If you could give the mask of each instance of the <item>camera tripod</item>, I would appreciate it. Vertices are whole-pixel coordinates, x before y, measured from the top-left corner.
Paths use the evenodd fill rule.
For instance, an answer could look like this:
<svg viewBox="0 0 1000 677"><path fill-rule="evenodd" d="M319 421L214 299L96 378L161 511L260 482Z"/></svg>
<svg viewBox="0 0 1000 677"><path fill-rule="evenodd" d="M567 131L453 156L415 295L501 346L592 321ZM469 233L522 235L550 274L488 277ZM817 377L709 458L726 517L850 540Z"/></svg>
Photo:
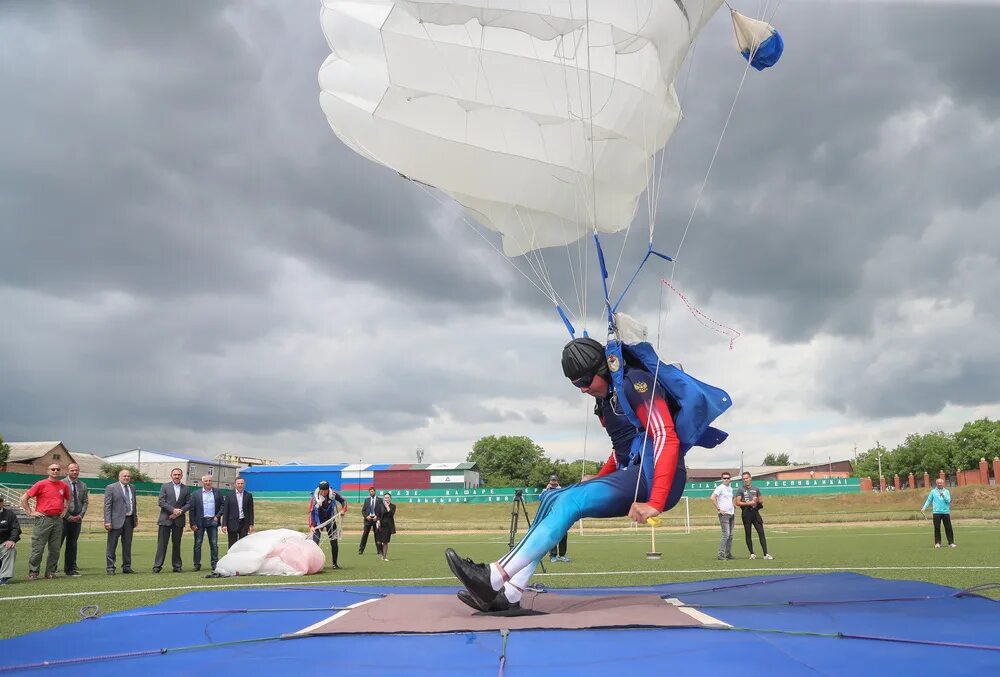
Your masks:
<svg viewBox="0 0 1000 677"><path fill-rule="evenodd" d="M531 526L531 520L526 507L523 497L523 490L517 489L514 498L512 505L508 546L509 550L513 549L516 540L519 518L522 513L529 529ZM542 571L546 572L544 562L540 561Z"/></svg>

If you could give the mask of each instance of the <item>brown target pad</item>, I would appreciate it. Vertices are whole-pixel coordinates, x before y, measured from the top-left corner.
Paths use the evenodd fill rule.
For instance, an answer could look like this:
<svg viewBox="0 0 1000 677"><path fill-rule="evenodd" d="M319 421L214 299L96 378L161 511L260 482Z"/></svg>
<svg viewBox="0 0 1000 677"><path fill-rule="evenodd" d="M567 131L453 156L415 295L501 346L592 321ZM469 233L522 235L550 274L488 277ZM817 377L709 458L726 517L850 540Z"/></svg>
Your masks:
<svg viewBox="0 0 1000 677"><path fill-rule="evenodd" d="M705 614L652 594L617 595L601 596L527 592L520 603L529 615L514 616L485 614L475 611L450 594L391 594L384 597L359 603L320 622L294 633L298 635L362 634L425 634L463 632L482 632L502 630L618 628L649 627L686 627L723 626L727 625Z"/></svg>

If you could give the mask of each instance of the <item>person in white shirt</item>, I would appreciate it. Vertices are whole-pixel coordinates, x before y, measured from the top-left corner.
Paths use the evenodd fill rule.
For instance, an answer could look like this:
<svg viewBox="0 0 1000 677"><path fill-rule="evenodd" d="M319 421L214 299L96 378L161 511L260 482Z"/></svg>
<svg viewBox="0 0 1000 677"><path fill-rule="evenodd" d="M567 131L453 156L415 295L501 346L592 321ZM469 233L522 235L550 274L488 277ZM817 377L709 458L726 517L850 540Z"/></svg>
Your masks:
<svg viewBox="0 0 1000 677"><path fill-rule="evenodd" d="M241 477L236 479L234 490L223 498L223 505L221 531L228 536L228 544L230 548L239 540L254 532L254 499L252 493L245 490L246 480Z"/></svg>
<svg viewBox="0 0 1000 677"><path fill-rule="evenodd" d="M735 559L731 552L733 533L735 509L733 499L733 491L730 485L731 475L728 471L721 474L721 483L716 487L711 496L711 501L717 510L721 529L721 537L717 559L722 560L728 560Z"/></svg>

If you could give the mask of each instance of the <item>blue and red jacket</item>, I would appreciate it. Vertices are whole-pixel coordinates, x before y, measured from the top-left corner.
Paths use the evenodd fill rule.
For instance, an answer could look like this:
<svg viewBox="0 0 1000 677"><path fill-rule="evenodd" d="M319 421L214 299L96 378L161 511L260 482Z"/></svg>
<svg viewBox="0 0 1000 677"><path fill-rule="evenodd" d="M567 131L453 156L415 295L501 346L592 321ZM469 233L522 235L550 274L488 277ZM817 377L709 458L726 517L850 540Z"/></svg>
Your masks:
<svg viewBox="0 0 1000 677"><path fill-rule="evenodd" d="M672 486L681 450L664 389L657 384L652 374L640 368L626 366L623 375L621 391L642 427L637 427L621 403L619 392L611 388L608 396L597 401L595 411L612 442L613 451L597 475L602 476L641 461L650 488L648 503L659 511L663 511ZM646 450L641 453L644 439Z"/></svg>

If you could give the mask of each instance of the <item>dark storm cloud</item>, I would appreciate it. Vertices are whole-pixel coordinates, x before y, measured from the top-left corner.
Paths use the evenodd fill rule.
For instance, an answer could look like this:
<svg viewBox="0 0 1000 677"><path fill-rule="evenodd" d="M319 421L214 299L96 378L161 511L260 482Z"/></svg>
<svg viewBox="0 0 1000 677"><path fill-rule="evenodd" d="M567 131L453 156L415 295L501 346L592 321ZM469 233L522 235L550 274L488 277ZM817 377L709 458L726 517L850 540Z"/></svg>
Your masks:
<svg viewBox="0 0 1000 677"><path fill-rule="evenodd" d="M388 171L363 162L336 141L317 106L316 68L327 51L318 29L299 37L300 24L270 33L270 40L306 39L301 62L286 73L271 72L261 52L226 15L241 9L217 4L194 11L185 5L129 5L127 11L75 3L42 7L32 25L38 32L57 27L59 49L45 48L52 36L24 30L25 8L5 25L12 51L22 50L23 59L7 65L5 89L18 92L18 105L5 108L4 128L24 131L9 138L0 174L4 184L5 224L0 245L21 255L0 273L8 284L66 295L117 287L150 296L224 290L258 293L272 276L260 260L247 255L253 244L304 259L338 277L394 284L402 295L447 297L458 304L496 298L496 283L477 262L455 255L467 234L445 237L430 227L427 200ZM281 78L285 104L275 108L271 83ZM299 123L279 130L274 115L290 117ZM36 275L40 262L51 268L46 276Z"/></svg>
<svg viewBox="0 0 1000 677"><path fill-rule="evenodd" d="M118 439L152 430L265 434L354 425L380 432L418 430L443 413L460 424L547 423L546 412L485 402L484 396L511 399L561 378L554 358L564 337L550 303L497 257L447 204L346 149L331 132L318 105L317 69L327 54L313 3L46 3L8 2L0 19L0 84L9 95L0 111L0 154L0 298L13 325L0 336L0 432L11 438L52 438L52 430L71 431L84 446L126 447ZM818 398L836 410L873 417L935 411L946 403L974 404L999 399L985 374L997 367L997 239L987 236L1000 221L997 119L995 9L785 3L776 19L789 49L775 70L750 74L681 255L676 281L698 306L716 302L732 321L781 343L839 336L861 348L830 355L825 374L849 368L854 380L820 379ZM743 71L724 19L708 29L678 87L687 115L673 139L657 219L656 248L673 253ZM467 318L479 330L514 305L521 321L554 323L546 348L519 342L510 356L481 333L471 348L465 336L432 337L422 346L349 334L355 310L368 292L394 316L380 319L393 331ZM381 350L335 372L325 362L313 372L275 347L289 334L323 334L288 284L286 264L301 266L347 296L326 308L332 333L344 330L343 344ZM973 304L964 321L911 341L905 361L885 365L880 357L914 318L888 311L925 296ZM626 304L628 311L655 315L666 265L652 262ZM646 246L641 209L616 285L619 290ZM557 290L572 295L571 273L563 251L544 254ZM593 255L587 243L591 311L600 295ZM942 340L951 346L945 369L919 369L939 356ZM623 236L605 237L607 260L616 261ZM545 394L570 401L573 390L546 386ZM427 352L468 359L425 364ZM948 49L927 52L949 34ZM666 312L685 312L673 297Z"/></svg>

